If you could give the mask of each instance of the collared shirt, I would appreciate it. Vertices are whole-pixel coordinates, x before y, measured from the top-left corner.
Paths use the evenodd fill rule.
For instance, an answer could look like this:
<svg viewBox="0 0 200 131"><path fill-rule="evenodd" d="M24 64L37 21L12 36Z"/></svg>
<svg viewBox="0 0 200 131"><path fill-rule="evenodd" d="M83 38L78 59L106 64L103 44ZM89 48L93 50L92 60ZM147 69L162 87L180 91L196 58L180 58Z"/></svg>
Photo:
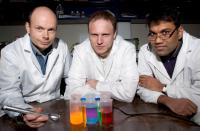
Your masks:
<svg viewBox="0 0 200 131"><path fill-rule="evenodd" d="M47 49L42 52L40 52L37 48L33 43L33 42L31 42L32 44L31 45L33 52L35 55L40 65L43 75L45 74L46 70L46 66L49 54L52 52L52 46L48 47Z"/></svg>
<svg viewBox="0 0 200 131"><path fill-rule="evenodd" d="M171 79L173 74L173 73L177 58L177 57L182 46L182 41L180 44L180 46L179 46L171 53L167 56L164 56L160 57L161 60L164 65L164 66L168 73Z"/></svg>

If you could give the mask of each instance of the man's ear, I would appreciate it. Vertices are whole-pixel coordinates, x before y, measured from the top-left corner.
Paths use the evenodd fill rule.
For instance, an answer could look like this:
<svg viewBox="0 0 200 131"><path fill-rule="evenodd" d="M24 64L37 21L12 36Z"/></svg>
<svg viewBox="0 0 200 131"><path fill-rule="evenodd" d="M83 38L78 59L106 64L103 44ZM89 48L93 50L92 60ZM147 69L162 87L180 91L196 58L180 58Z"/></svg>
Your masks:
<svg viewBox="0 0 200 131"><path fill-rule="evenodd" d="M30 23L28 22L26 22L25 25L26 30L29 35L30 33Z"/></svg>
<svg viewBox="0 0 200 131"><path fill-rule="evenodd" d="M184 27L180 25L180 27L178 29L178 38L179 40L182 39L184 30L183 28Z"/></svg>

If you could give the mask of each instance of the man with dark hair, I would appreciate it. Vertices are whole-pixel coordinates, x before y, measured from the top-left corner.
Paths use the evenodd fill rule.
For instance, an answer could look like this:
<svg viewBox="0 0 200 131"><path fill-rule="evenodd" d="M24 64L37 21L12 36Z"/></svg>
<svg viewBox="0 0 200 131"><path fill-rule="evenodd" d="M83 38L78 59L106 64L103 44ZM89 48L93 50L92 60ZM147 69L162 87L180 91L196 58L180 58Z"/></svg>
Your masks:
<svg viewBox="0 0 200 131"><path fill-rule="evenodd" d="M18 39L2 49L1 53L0 68L0 101L1 105L5 105L23 108L25 109L30 108L37 112L41 112L41 108L33 107L27 103L35 101L40 102L48 101L54 99L60 98L60 87L61 79L63 78L67 79L70 61L70 56L67 45L66 43L56 37L57 24L57 20L56 16L52 10L47 7L42 6L34 9L30 16L30 21L26 22L26 25L25 25L27 33L24 37ZM47 116L35 114L26 114L22 116L26 124L31 127L39 127L43 125L48 120ZM8 111L4 111L11 117L16 117L20 115L19 113Z"/></svg>
<svg viewBox="0 0 200 131"><path fill-rule="evenodd" d="M171 7L163 7L159 8L156 8L149 14L147 19L149 30L148 39L149 43L141 47L139 54L139 59L138 68L140 76L139 81L139 88L138 92L137 92L144 101L153 103L164 104L175 113L179 115L186 116L190 118L197 123L200 124L200 115L199 117L200 109L200 54L199 56L200 48L200 40L192 36L185 31L184 30L180 22L180 15L179 11L175 8Z"/></svg>
<svg viewBox="0 0 200 131"><path fill-rule="evenodd" d="M110 12L106 11L96 11L89 19L88 29L89 35L89 39L87 39L79 45L75 46L73 56L72 65L69 72L69 78L67 83L69 87L70 91L65 92L65 97L68 98L75 92L80 92L78 93L85 94L93 90L98 92L102 91L106 91L111 93L112 98L123 101L127 102L131 102L134 98L138 82L138 74L136 62L136 53L134 45L129 42L124 40L122 37L117 35L116 18Z"/></svg>

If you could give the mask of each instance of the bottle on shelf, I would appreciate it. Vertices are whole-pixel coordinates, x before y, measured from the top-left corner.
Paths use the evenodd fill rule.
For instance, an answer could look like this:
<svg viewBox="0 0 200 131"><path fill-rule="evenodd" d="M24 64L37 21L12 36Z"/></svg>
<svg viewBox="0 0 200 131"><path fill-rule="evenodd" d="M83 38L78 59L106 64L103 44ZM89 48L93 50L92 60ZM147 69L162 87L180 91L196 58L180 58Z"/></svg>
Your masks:
<svg viewBox="0 0 200 131"><path fill-rule="evenodd" d="M60 4L58 4L56 8L56 14L59 19L61 17L59 16L64 14L64 9L62 5Z"/></svg>

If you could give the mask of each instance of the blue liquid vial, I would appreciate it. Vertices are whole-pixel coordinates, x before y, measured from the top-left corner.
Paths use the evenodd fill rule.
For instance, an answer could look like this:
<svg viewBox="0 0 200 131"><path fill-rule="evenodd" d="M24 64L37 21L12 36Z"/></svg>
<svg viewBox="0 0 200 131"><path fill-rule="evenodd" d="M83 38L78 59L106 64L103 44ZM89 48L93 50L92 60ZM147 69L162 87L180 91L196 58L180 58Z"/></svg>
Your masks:
<svg viewBox="0 0 200 131"><path fill-rule="evenodd" d="M98 120L97 112L97 108L96 103L89 103L88 105L87 103L86 110L87 120L87 124L90 124L88 125L93 124L97 124Z"/></svg>

